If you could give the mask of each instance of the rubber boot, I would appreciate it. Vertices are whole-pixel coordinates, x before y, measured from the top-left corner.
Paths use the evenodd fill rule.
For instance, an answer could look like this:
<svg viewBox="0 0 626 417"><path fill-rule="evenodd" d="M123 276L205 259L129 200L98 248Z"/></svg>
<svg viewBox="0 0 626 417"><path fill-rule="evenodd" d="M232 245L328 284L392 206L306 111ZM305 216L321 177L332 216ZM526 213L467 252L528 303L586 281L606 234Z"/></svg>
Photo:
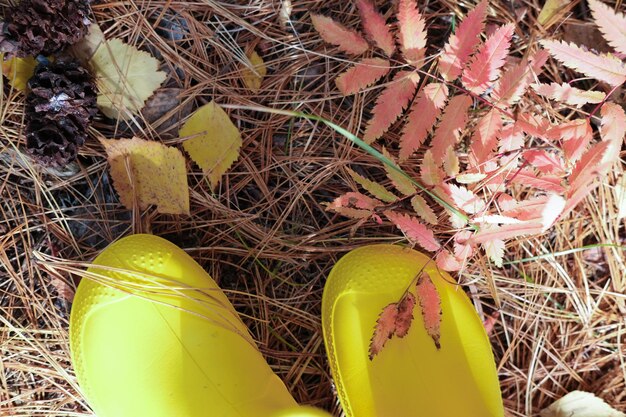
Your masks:
<svg viewBox="0 0 626 417"><path fill-rule="evenodd" d="M272 371L257 348L247 329L227 298L208 274L184 251L164 239L150 235L132 235L111 244L95 260L78 287L70 318L70 343L72 359L80 387L98 417L321 417L330 415L317 409L298 406L280 379Z"/></svg>
<svg viewBox="0 0 626 417"><path fill-rule="evenodd" d="M322 305L322 322L326 349L340 401L347 417L388 417L392 416L413 417L502 417L504 413L498 379L490 343L481 321L465 293L447 273L438 270L430 258L413 250L391 245L372 245L353 250L343 257L332 269L324 289ZM370 360L369 347L378 317L384 307L400 299L414 278L424 270L428 273L441 299L441 333L439 350L426 330L418 306L415 311L412 324L405 338L395 337L389 340L379 353Z"/></svg>

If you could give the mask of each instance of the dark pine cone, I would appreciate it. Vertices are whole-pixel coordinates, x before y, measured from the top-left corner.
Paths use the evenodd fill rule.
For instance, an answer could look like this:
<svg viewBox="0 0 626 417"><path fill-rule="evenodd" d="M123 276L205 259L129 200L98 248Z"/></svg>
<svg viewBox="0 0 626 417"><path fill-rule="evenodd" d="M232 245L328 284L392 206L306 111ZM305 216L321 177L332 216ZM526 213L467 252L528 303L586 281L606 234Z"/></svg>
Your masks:
<svg viewBox="0 0 626 417"><path fill-rule="evenodd" d="M79 148L85 141L88 128L93 117L97 112L95 86L89 73L76 62L60 59L53 63L41 64L36 68L34 76L29 80L30 92L26 99L26 108L25 112L27 149L34 159L44 165L51 166L62 166L75 159Z"/></svg>
<svg viewBox="0 0 626 417"><path fill-rule="evenodd" d="M0 26L0 51L4 52L11 56L21 57L56 54L84 37L87 31L89 8L89 0L22 0L18 5L6 13L5 20Z"/></svg>

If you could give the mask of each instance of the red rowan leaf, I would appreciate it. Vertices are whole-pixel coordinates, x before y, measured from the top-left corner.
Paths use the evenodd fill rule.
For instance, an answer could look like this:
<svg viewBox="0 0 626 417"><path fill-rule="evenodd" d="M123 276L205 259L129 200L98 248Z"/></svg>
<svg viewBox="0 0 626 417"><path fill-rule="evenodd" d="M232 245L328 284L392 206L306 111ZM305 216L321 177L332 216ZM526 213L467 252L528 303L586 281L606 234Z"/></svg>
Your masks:
<svg viewBox="0 0 626 417"><path fill-rule="evenodd" d="M464 262L460 261L447 250L443 248L437 255L436 259L436 263L439 268L443 270L451 272L454 271L460 271L463 267L463 263Z"/></svg>
<svg viewBox="0 0 626 417"><path fill-rule="evenodd" d="M383 135L391 125L402 113L414 95L416 90L419 77L416 73L412 72L401 71L396 74L392 83L387 86L378 98L372 112L373 114L367 125L363 138L365 142L369 144Z"/></svg>
<svg viewBox="0 0 626 417"><path fill-rule="evenodd" d="M435 131L431 144L431 148L434 160L442 162L445 156L446 151L449 146L454 146L460 138L460 133L467 123L467 111L472 103L472 99L464 93L453 97L449 102L444 111L443 115L439 124Z"/></svg>
<svg viewBox="0 0 626 417"><path fill-rule="evenodd" d="M420 13L415 0L400 0L398 12L397 16L399 29L398 36L404 58L410 63L414 63L422 59L426 48L426 39L427 33L425 29L425 21L423 17Z"/></svg>
<svg viewBox="0 0 626 417"><path fill-rule="evenodd" d="M425 185L432 186L439 185L443 180L443 173L439 165L435 163L431 150L428 150L424 155L422 162L420 166L420 175L422 180Z"/></svg>
<svg viewBox="0 0 626 417"><path fill-rule="evenodd" d="M408 239L413 242L418 244L428 251L437 251L440 247L440 243L436 240L432 231L422 224L415 218L408 215L398 213L387 210L383 212L388 219L405 234Z"/></svg>
<svg viewBox="0 0 626 417"><path fill-rule="evenodd" d="M395 45L393 37L387 25L383 16L378 12L373 4L370 0L357 0L356 4L359 10L364 30L369 37L378 47L384 51L387 56L392 56L395 50Z"/></svg>
<svg viewBox="0 0 626 417"><path fill-rule="evenodd" d="M498 267L502 267L503 263L504 252L505 244L503 240L499 239L492 239L482 243L482 247L487 255L494 263Z"/></svg>
<svg viewBox="0 0 626 417"><path fill-rule="evenodd" d="M577 161L581 156L594 136L588 119L575 119L549 128L547 132L547 138L554 140L563 140L562 147L565 157L572 162Z"/></svg>
<svg viewBox="0 0 626 417"><path fill-rule="evenodd" d="M619 152L626 133L626 115L623 108L619 105L611 102L606 102L601 109L601 117L602 115L601 123L600 134L603 141L607 141L613 144L612 146Z"/></svg>
<svg viewBox="0 0 626 417"><path fill-rule="evenodd" d="M348 168L347 167L347 171L354 181L360 185L367 191L375 197L383 201L390 203L396 201L397 197L392 193L387 190L381 185L365 178Z"/></svg>
<svg viewBox="0 0 626 417"><path fill-rule="evenodd" d="M379 316L375 327L373 336L370 342L369 351L369 359L372 360L382 349L388 340L395 334L396 328L396 321L398 314L398 303L391 303L383 309Z"/></svg>
<svg viewBox="0 0 626 417"><path fill-rule="evenodd" d="M512 172L509 180L513 183L523 185L523 186L537 188L542 190L560 193L564 193L564 188L562 184L563 178L555 175L547 175L537 176L531 169L523 169L523 170Z"/></svg>
<svg viewBox="0 0 626 417"><path fill-rule="evenodd" d="M489 159L492 152L496 147L498 143L498 136L503 126L503 122L499 111L494 108L481 118L475 130L470 142L470 149L472 156L472 164L476 166L480 165Z"/></svg>
<svg viewBox="0 0 626 417"><path fill-rule="evenodd" d="M329 205L330 208L339 207L352 207L362 209L372 209L379 206L384 205L381 201L369 197L357 192L349 192L345 194L338 197L331 203Z"/></svg>
<svg viewBox="0 0 626 417"><path fill-rule="evenodd" d="M414 210L418 216L428 223L435 225L438 223L437 217L432 208L428 204L425 199L418 194L417 194L411 198L411 204Z"/></svg>
<svg viewBox="0 0 626 417"><path fill-rule="evenodd" d="M551 127L550 122L546 119L539 115L533 114L521 113L515 123L516 126L524 131L527 135L543 138L548 138L548 131Z"/></svg>
<svg viewBox="0 0 626 417"><path fill-rule="evenodd" d="M357 93L375 83L389 72L390 66L389 62L383 59L377 58L366 58L356 64L338 76L335 80L335 82L340 92L345 96Z"/></svg>
<svg viewBox="0 0 626 417"><path fill-rule="evenodd" d="M466 230L462 230L457 232L454 236L454 257L461 262L467 262L468 259L471 258L474 252L474 248L470 239L472 235L472 232Z"/></svg>
<svg viewBox="0 0 626 417"><path fill-rule="evenodd" d="M341 51L356 55L361 54L368 50L369 46L365 39L359 33L347 28L329 17L315 14L311 14L312 24L325 42L338 46Z"/></svg>
<svg viewBox="0 0 626 417"><path fill-rule="evenodd" d="M540 50L534 56L529 63L526 58L512 68L504 72L504 73L497 82L491 96L497 103L505 108L507 108L515 104L520 100L527 88L536 76L540 74L545 63L549 55L546 50Z"/></svg>
<svg viewBox="0 0 626 417"><path fill-rule="evenodd" d="M454 34L450 36L448 43L445 45L443 53L439 60L439 72L446 81L452 81L458 77L480 40L479 36L483 31L485 26L484 22L486 15L488 0L482 0L463 20Z"/></svg>
<svg viewBox="0 0 626 417"><path fill-rule="evenodd" d="M605 82L613 86L618 86L622 84L626 81L626 66L617 58L611 55L599 55L584 50L572 43L545 40L541 40L541 45L549 51L553 57L560 61L566 66L587 76L592 77Z"/></svg>
<svg viewBox="0 0 626 417"><path fill-rule="evenodd" d="M531 165L539 171L543 173L554 173L558 175L563 173L565 169L563 162L563 160L556 155L543 150L527 150L522 153L522 157Z"/></svg>
<svg viewBox="0 0 626 417"><path fill-rule="evenodd" d="M400 339L407 335L411 325L413 318L413 311L416 304L416 300L415 296L411 292L407 292L405 296L398 304L398 313L396 317L395 324L395 333Z"/></svg>
<svg viewBox="0 0 626 417"><path fill-rule="evenodd" d="M556 83L546 84L540 84L542 83L530 85L539 94L547 97L553 100L561 102L570 105L578 107L588 103L599 103L603 101L606 95L605 93L598 91L589 91L576 88L566 83L560 85Z"/></svg>
<svg viewBox="0 0 626 417"><path fill-rule="evenodd" d="M589 196L589 195L599 184L599 182L595 181L596 177L594 176L589 179L589 183L587 183L584 187L576 189L572 188L570 193L568 195L565 206L561 215L561 217L564 217L571 211L582 201Z"/></svg>
<svg viewBox="0 0 626 417"><path fill-rule="evenodd" d="M507 167L515 163L519 156L514 151L521 149L524 145L524 133L520 126L517 123L504 126L501 131L500 136L498 151L507 154L500 158L500 166Z"/></svg>
<svg viewBox="0 0 626 417"><path fill-rule="evenodd" d="M446 85L442 83L430 83L423 88L418 94L411 107L407 122L404 126L400 142L399 160L404 161L415 151L419 148L434 125L442 109L445 105L448 94L448 89Z"/></svg>
<svg viewBox="0 0 626 417"><path fill-rule="evenodd" d="M507 24L496 30L485 42L479 49L466 68L463 72L462 81L463 85L470 91L476 94L481 94L485 92L498 77L500 73L500 68L504 65L506 56L507 56L515 26L512 24Z"/></svg>
<svg viewBox="0 0 626 417"><path fill-rule="evenodd" d="M75 294L75 289L71 286L64 280L58 277L54 276L49 282L51 286L55 288L59 297L63 300L67 302L73 302Z"/></svg>
<svg viewBox="0 0 626 417"><path fill-rule="evenodd" d="M543 229L543 225L539 222L532 222L523 222L515 224L508 224L500 226L487 228L482 228L472 237L472 241L479 244L497 239L503 240L504 241L513 238L525 235L532 235L541 233Z"/></svg>
<svg viewBox="0 0 626 417"><path fill-rule="evenodd" d="M337 207L327 207L326 210L332 211L336 213L352 219L360 220L367 219L373 216L374 212L372 210L354 209L356 208L344 207L339 206Z"/></svg>
<svg viewBox="0 0 626 417"><path fill-rule="evenodd" d="M487 315L483 322L483 325L485 329L486 335L491 336L493 332L498 319L500 314L497 310L490 315Z"/></svg>
<svg viewBox="0 0 626 417"><path fill-rule="evenodd" d="M582 156L573 169L569 178L570 186L570 195L577 190L584 188L595 179L598 174L601 174L604 169L605 168L600 166L607 149L609 148L610 142L606 141L594 145Z"/></svg>
<svg viewBox="0 0 626 417"><path fill-rule="evenodd" d="M615 11L605 4L597 0L589 0L588 3L595 21L598 26L599 30L603 33L604 37L612 47L622 54L626 54L626 15Z"/></svg>
<svg viewBox="0 0 626 417"><path fill-rule="evenodd" d="M442 310L441 309L441 300L439 294L428 273L423 271L416 285L416 294L419 301L421 313L423 318L425 328L428 334L433 340L437 349L441 349L440 339L441 335L440 331Z"/></svg>
<svg viewBox="0 0 626 417"><path fill-rule="evenodd" d="M560 205L559 200L563 199L556 194L552 194L549 196L541 196L517 202L511 199L510 203L503 204L499 199L499 205L504 215L514 217L522 221L528 221L530 220L541 223L545 225L549 220L550 215L548 213L549 211L553 211Z"/></svg>
<svg viewBox="0 0 626 417"><path fill-rule="evenodd" d="M454 201L457 207L466 212L470 214L475 214L484 210L485 208L485 203L480 197L476 196L473 192L462 186L457 186L453 184L449 184L448 190L450 195Z"/></svg>

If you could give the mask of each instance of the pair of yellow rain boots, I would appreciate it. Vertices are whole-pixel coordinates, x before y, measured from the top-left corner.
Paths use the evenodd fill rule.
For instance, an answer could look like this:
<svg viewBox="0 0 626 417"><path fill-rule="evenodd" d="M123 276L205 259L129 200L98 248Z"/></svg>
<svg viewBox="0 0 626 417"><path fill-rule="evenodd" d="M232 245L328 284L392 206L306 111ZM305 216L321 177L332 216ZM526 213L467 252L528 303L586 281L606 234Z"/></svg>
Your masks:
<svg viewBox="0 0 626 417"><path fill-rule="evenodd" d="M98 417L330 417L326 412L310 407L298 406L280 379L271 370L230 302L209 275L184 251L164 239L150 235L133 235L111 244L95 260L78 287L71 315L70 344L73 362L80 387ZM503 410L496 370L489 342L480 320L468 299L448 275L436 270L429 258L415 251L391 245L374 245L360 248L345 255L334 267L324 288L322 322L326 349L341 404L347 417L503 417ZM441 297L441 348L437 349L417 314L406 338L391 340L373 360L369 360L368 349L377 317L384 306L400 299L413 277L425 267Z"/></svg>

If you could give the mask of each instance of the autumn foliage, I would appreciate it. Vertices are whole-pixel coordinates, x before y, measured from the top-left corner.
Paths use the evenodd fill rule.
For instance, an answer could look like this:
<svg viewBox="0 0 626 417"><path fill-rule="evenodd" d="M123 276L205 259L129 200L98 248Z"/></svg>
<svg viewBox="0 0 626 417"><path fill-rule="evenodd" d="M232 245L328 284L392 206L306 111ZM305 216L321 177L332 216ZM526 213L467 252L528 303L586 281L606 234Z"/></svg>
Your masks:
<svg viewBox="0 0 626 417"><path fill-rule="evenodd" d="M357 57L355 64L336 77L336 86L343 95L357 94L382 82L370 117L362 128L362 138L368 145L383 140L387 149L379 148L396 165L384 167L393 189L351 172L353 178L367 194L354 191L339 197L328 205L328 209L350 217L378 221L385 218L397 226L409 241L432 253L439 267L449 271L462 269L472 255L482 249L497 266L502 266L507 240L546 232L556 221L564 217L598 185L596 178L608 171L617 158L626 128L626 115L620 106L610 101L612 91L626 82L626 66L621 58L626 53L625 16L596 0L589 1L596 24L617 54L597 54L586 47L544 38L525 50L519 59L512 51L516 28L512 22L485 32L490 4L485 0L469 11L441 51L429 51L427 23L415 0L398 1L395 18L386 21L369 0L360 0L356 3L365 37L355 28L347 28L331 18L314 15L312 23L322 38L338 48L329 50ZM544 82L542 71L550 56L559 64L598 81L596 90L586 90L569 83ZM523 99L538 108L569 109L571 115L566 122L550 120L538 112L517 111ZM391 143L384 136L394 123L403 123L402 133L398 143ZM402 174L399 169L418 163L420 175L414 178ZM442 226L436 230L452 230L448 236L436 236L434 225ZM592 123L599 119L600 128L595 133ZM400 59L405 65L394 65Z"/></svg>

